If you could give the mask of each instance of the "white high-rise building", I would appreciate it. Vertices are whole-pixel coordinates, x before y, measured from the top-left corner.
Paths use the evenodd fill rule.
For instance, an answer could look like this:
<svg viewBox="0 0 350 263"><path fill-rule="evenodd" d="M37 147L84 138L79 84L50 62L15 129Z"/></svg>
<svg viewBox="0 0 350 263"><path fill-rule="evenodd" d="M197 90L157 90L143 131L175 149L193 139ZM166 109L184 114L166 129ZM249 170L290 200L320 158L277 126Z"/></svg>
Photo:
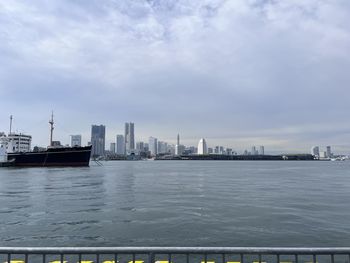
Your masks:
<svg viewBox="0 0 350 263"><path fill-rule="evenodd" d="M327 158L331 158L332 157L331 146L327 146L326 148L326 152Z"/></svg>
<svg viewBox="0 0 350 263"><path fill-rule="evenodd" d="M258 153L258 151L257 151L255 146L252 146L251 153L251 155L257 155Z"/></svg>
<svg viewBox="0 0 350 263"><path fill-rule="evenodd" d="M76 146L81 147L82 143L81 142L82 140L82 136L80 135L71 135L71 147L72 147Z"/></svg>
<svg viewBox="0 0 350 263"><path fill-rule="evenodd" d="M157 151L158 146L158 142L157 138L151 137L149 137L149 150L152 156L156 156L158 152Z"/></svg>
<svg viewBox="0 0 350 263"><path fill-rule="evenodd" d="M203 138L201 138L198 144L198 153L199 155L203 155L208 153L207 149L207 145L205 139Z"/></svg>
<svg viewBox="0 0 350 263"><path fill-rule="evenodd" d="M264 146L260 146L259 149L258 155L259 154L260 155L264 155L265 154L264 151Z"/></svg>
<svg viewBox="0 0 350 263"><path fill-rule="evenodd" d="M135 144L134 129L134 123L130 123L132 122L128 123L125 123L125 132L124 136L125 142L125 153L128 154L132 152L135 148Z"/></svg>
<svg viewBox="0 0 350 263"><path fill-rule="evenodd" d="M320 154L319 146L313 146L311 149L311 154L314 156L318 156L319 158Z"/></svg>
<svg viewBox="0 0 350 263"><path fill-rule="evenodd" d="M114 154L116 150L116 143L110 143L110 152Z"/></svg>
<svg viewBox="0 0 350 263"><path fill-rule="evenodd" d="M124 136L122 135L117 135L116 138L116 154L121 155L125 155L125 143Z"/></svg>

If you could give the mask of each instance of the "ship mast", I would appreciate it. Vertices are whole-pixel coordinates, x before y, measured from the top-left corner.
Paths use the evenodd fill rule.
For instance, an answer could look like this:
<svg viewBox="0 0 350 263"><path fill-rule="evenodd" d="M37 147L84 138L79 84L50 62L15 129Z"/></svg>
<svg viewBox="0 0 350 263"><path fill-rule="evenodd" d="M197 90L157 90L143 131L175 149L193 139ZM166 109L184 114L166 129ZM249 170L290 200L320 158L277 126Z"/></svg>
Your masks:
<svg viewBox="0 0 350 263"><path fill-rule="evenodd" d="M50 142L49 146L52 146L53 138L53 134L54 126L53 128L54 123L53 116L53 112L52 110L51 119L49 120L50 128Z"/></svg>
<svg viewBox="0 0 350 263"><path fill-rule="evenodd" d="M9 135L11 135L12 131L12 123L13 117L14 116L10 115L10 126Z"/></svg>

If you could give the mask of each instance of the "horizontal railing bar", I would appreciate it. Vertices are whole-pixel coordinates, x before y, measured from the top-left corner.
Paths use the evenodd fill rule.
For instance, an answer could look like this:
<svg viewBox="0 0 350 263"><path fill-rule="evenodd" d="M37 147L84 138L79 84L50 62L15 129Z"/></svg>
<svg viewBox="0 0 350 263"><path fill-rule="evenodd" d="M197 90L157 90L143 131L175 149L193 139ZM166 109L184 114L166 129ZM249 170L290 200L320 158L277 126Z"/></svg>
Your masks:
<svg viewBox="0 0 350 263"><path fill-rule="evenodd" d="M310 255L315 254L319 255L342 254L350 254L350 247L335 247L313 248L282 247L0 247L0 254L79 254L97 254L95 253L104 254L147 254L151 253L156 254L166 254L170 253L173 254L219 254L223 253L230 254L269 254L273 255L277 254L284 255L293 255L297 254Z"/></svg>

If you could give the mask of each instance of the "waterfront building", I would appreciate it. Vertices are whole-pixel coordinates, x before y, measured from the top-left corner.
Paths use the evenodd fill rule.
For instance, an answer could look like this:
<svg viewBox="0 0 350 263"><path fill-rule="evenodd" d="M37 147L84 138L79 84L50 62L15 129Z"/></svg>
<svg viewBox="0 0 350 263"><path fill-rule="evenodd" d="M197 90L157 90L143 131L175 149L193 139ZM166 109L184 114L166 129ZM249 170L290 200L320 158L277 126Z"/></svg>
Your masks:
<svg viewBox="0 0 350 263"><path fill-rule="evenodd" d="M124 136L122 135L117 135L116 138L116 154L119 155L125 155L125 143Z"/></svg>
<svg viewBox="0 0 350 263"><path fill-rule="evenodd" d="M210 148L209 146L208 150L208 154L212 154L213 152L213 148Z"/></svg>
<svg viewBox="0 0 350 263"><path fill-rule="evenodd" d="M116 143L110 143L110 153L114 154L116 151Z"/></svg>
<svg viewBox="0 0 350 263"><path fill-rule="evenodd" d="M92 150L91 154L93 157L100 156L104 156L105 152L105 126L103 125L92 125L91 134L91 140Z"/></svg>
<svg viewBox="0 0 350 263"><path fill-rule="evenodd" d="M327 146L326 148L326 152L327 158L331 158L332 157L331 146Z"/></svg>
<svg viewBox="0 0 350 263"><path fill-rule="evenodd" d="M259 154L260 155L264 155L265 154L264 151L264 146L260 146L259 149L258 155Z"/></svg>
<svg viewBox="0 0 350 263"><path fill-rule="evenodd" d="M175 155L182 155L185 149L184 145L181 145L180 142L180 136L178 133L177 138L177 144L175 146Z"/></svg>
<svg viewBox="0 0 350 263"><path fill-rule="evenodd" d="M252 146L251 153L251 155L257 155L258 153L255 146Z"/></svg>
<svg viewBox="0 0 350 263"><path fill-rule="evenodd" d="M143 152L144 150L144 142L137 142L136 145L136 150L139 152Z"/></svg>
<svg viewBox="0 0 350 263"><path fill-rule="evenodd" d="M167 153L167 143L162 141L158 141L157 146L157 152L158 154L162 154Z"/></svg>
<svg viewBox="0 0 350 263"><path fill-rule="evenodd" d="M327 152L325 151L320 151L319 156L321 158L327 158L328 156L327 157Z"/></svg>
<svg viewBox="0 0 350 263"><path fill-rule="evenodd" d="M215 146L214 152L215 154L219 154L219 146Z"/></svg>
<svg viewBox="0 0 350 263"><path fill-rule="evenodd" d="M225 152L225 148L223 146L219 146L219 154L223 155Z"/></svg>
<svg viewBox="0 0 350 263"><path fill-rule="evenodd" d="M198 153L199 155L203 155L208 153L207 148L207 144L204 138L201 138L198 144Z"/></svg>
<svg viewBox="0 0 350 263"><path fill-rule="evenodd" d="M134 123L130 123L132 122L128 123L125 123L125 132L124 136L125 142L125 152L126 154L130 154L135 149L135 145L134 128Z"/></svg>
<svg viewBox="0 0 350 263"><path fill-rule="evenodd" d="M72 147L76 146L81 147L82 143L82 136L80 135L71 135L71 147Z"/></svg>
<svg viewBox="0 0 350 263"><path fill-rule="evenodd" d="M167 153L172 154L170 155L175 155L175 146L171 144L168 144L167 149ZM184 149L184 146L183 147Z"/></svg>
<svg viewBox="0 0 350 263"><path fill-rule="evenodd" d="M319 146L313 146L311 149L311 153L314 157L315 156L319 157L320 155L320 153Z"/></svg>
<svg viewBox="0 0 350 263"><path fill-rule="evenodd" d="M232 155L233 150L230 148L226 148L226 155Z"/></svg>
<svg viewBox="0 0 350 263"><path fill-rule="evenodd" d="M158 142L157 138L151 137L149 137L149 150L152 156L156 156L158 154L157 149L158 151L157 147L158 149Z"/></svg>

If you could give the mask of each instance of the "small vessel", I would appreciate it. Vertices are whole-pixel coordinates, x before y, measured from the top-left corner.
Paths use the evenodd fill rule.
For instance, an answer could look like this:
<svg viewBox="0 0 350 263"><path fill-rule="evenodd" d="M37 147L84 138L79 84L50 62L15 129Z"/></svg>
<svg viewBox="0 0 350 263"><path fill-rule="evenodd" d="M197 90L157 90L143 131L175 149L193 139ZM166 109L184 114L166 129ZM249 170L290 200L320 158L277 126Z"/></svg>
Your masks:
<svg viewBox="0 0 350 263"><path fill-rule="evenodd" d="M30 146L31 136L19 134L15 134L11 132L12 120L12 115L10 119L10 132L7 136L3 134L0 138L0 167L8 166L23 167L48 167L52 166L61 167L84 166L89 166L89 163L91 154L92 146L87 146L83 147L79 146L73 147L68 147L52 142L54 125L53 113L49 122L50 126L50 144L46 149L42 149L35 147L34 151L30 151ZM21 145L26 138L28 141L24 141L25 145L22 149Z"/></svg>

